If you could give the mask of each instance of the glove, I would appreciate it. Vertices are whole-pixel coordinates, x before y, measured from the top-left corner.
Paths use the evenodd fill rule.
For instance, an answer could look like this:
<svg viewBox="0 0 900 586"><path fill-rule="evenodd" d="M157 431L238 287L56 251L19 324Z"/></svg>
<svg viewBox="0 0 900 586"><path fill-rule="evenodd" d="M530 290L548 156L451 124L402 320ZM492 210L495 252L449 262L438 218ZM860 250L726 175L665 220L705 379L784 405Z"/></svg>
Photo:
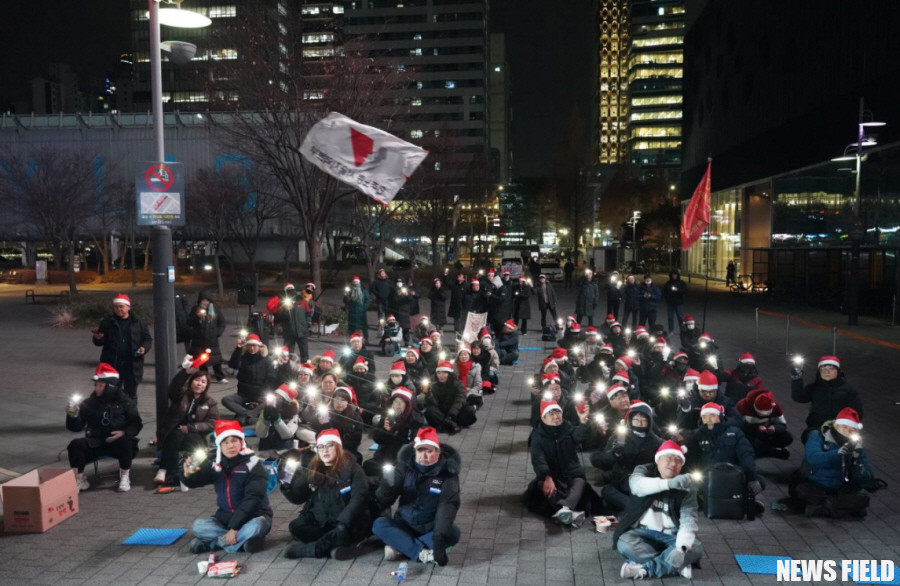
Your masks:
<svg viewBox="0 0 900 586"><path fill-rule="evenodd" d="M838 451L839 455L843 457L849 456L852 450L849 444L845 443L846 444L842 445Z"/></svg>
<svg viewBox="0 0 900 586"><path fill-rule="evenodd" d="M439 566L443 567L447 565L449 561L447 553L446 548L439 540L435 540L434 544L433 555L434 560Z"/></svg>
<svg viewBox="0 0 900 586"><path fill-rule="evenodd" d="M667 480L668 489L685 490L689 490L692 486L692 480L689 474L681 474L673 478Z"/></svg>
<svg viewBox="0 0 900 586"><path fill-rule="evenodd" d="M619 459L623 457L625 453L625 450L623 446L615 446L611 451L611 452L614 457L614 458Z"/></svg>
<svg viewBox="0 0 900 586"><path fill-rule="evenodd" d="M755 496L761 493L763 489L759 481L755 480L748 483L748 487L751 492Z"/></svg>
<svg viewBox="0 0 900 586"><path fill-rule="evenodd" d="M802 379L803 375L803 371L801 367L797 366L792 366L790 372L792 380L797 380Z"/></svg>
<svg viewBox="0 0 900 586"><path fill-rule="evenodd" d="M266 421L273 422L277 421L280 417L279 410L273 405L267 405L263 411L263 416Z"/></svg>
<svg viewBox="0 0 900 586"><path fill-rule="evenodd" d="M185 370L190 372L189 370L193 360L193 356L189 354L186 354L181 364L181 367Z"/></svg>

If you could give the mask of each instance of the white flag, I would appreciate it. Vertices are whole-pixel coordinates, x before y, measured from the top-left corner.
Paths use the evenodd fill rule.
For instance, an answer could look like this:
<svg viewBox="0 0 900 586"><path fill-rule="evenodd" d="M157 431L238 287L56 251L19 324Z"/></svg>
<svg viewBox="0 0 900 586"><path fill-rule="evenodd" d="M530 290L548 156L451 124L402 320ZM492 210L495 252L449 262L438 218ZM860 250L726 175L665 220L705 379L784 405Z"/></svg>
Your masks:
<svg viewBox="0 0 900 586"><path fill-rule="evenodd" d="M480 313L468 312L467 314L466 323L461 336L461 340L467 344L472 344L478 337L478 335L481 330L487 324L487 313Z"/></svg>
<svg viewBox="0 0 900 586"><path fill-rule="evenodd" d="M360 124L339 113L331 112L312 127L305 138L300 151L305 158L325 172L365 193L374 199L386 205L391 202L405 182L427 155L428 151L376 128Z"/></svg>

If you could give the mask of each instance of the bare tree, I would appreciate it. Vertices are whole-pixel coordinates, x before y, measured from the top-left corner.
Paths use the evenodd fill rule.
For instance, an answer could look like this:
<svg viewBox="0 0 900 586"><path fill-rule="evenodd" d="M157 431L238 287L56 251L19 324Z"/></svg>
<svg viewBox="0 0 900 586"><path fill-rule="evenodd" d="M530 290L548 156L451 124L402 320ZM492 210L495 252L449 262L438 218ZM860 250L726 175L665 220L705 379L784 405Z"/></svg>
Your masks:
<svg viewBox="0 0 900 586"><path fill-rule="evenodd" d="M54 251L56 268L61 268L61 261L65 251L68 256L68 280L70 293L77 293L73 262L76 243L83 230L84 223L94 215L98 189L102 189L102 183L96 175L96 156L86 151L41 148L27 154L12 156L4 164L4 173L0 174L0 195L7 210L11 210L42 239L50 243Z"/></svg>
<svg viewBox="0 0 900 586"><path fill-rule="evenodd" d="M268 174L276 185L273 196L296 210L301 234L308 251L313 281L322 289L321 252L331 226L332 215L338 205L356 191L310 164L300 153L301 144L312 125L329 112L339 112L355 120L388 130L396 112L403 104L389 99L391 90L404 87L409 77L401 68L377 65L374 60L361 57L351 49L336 49L336 54L317 64L303 61L299 34L293 41L286 37L273 41L272 31L277 29L278 13L260 3L259 9L244 16L216 33L227 45L241 47L241 64L253 63L253 67L238 67L226 61L219 62L212 76L210 95L222 99L213 107L232 111L231 123L222 125L224 144L247 155L261 173Z"/></svg>
<svg viewBox="0 0 900 586"><path fill-rule="evenodd" d="M99 181L96 191L97 198L94 208L94 214L91 221L86 224L85 231L101 255L98 261L98 273L104 274L109 272L111 256L110 245L110 239L117 228L124 231L130 221L129 204L134 199L133 192L127 184L117 165L107 162L95 161L95 175Z"/></svg>
<svg viewBox="0 0 900 586"><path fill-rule="evenodd" d="M202 235L214 243L213 261L219 297L224 296L224 288L219 257L226 239L231 235L230 226L235 211L246 201L246 189L227 174L208 169L200 169L188 188L193 196L187 200L187 210L192 220L192 226L199 230Z"/></svg>

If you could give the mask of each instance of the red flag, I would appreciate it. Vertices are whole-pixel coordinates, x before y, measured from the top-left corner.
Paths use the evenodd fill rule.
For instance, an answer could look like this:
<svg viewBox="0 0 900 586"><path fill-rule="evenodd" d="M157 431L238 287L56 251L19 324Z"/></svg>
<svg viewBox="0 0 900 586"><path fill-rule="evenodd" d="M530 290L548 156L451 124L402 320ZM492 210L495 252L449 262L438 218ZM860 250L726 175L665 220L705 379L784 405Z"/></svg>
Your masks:
<svg viewBox="0 0 900 586"><path fill-rule="evenodd" d="M710 223L711 191L711 158L706 171L694 192L685 212L681 228L682 250L689 250L692 246L702 235Z"/></svg>

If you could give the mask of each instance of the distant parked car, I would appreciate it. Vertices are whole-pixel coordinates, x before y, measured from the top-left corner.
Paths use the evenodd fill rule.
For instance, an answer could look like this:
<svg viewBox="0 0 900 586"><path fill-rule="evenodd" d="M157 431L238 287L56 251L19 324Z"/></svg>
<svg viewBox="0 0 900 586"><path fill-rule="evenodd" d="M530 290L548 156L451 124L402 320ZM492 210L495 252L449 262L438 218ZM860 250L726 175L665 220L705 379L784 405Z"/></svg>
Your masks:
<svg viewBox="0 0 900 586"><path fill-rule="evenodd" d="M547 279L552 282L558 282L563 280L563 272L559 262L542 262L540 265L540 273L546 275Z"/></svg>

